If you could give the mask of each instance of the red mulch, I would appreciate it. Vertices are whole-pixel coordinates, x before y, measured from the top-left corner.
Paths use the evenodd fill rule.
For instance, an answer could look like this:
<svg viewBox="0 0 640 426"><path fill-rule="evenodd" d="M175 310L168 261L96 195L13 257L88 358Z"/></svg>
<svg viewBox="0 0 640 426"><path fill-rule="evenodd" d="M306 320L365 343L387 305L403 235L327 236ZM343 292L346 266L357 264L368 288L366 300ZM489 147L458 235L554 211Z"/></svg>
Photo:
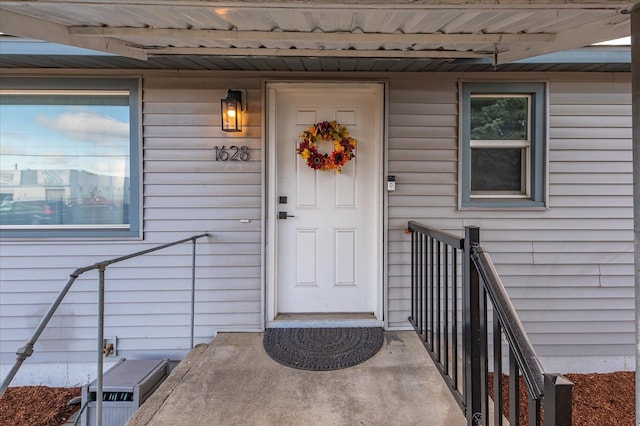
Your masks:
<svg viewBox="0 0 640 426"><path fill-rule="evenodd" d="M574 426L635 426L635 372L619 372L599 374L566 374L565 377L574 383L573 394L573 416L572 420ZM520 377L520 410L519 425L527 425L528 413L528 393L524 381ZM508 419L509 413L508 376L503 375L502 393L503 397L503 414ZM490 398L493 394L493 377L490 373Z"/></svg>
<svg viewBox="0 0 640 426"><path fill-rule="evenodd" d="M635 372L616 372L603 374L567 374L566 377L574 383L573 425L578 426L635 426ZM67 406L68 401L81 393L81 388L51 388L43 386L11 387L0 400L0 423L4 426L57 426L62 424L74 414L78 406ZM521 380L521 407L520 424L525 426L528 413L527 392ZM505 375L503 390L504 403L503 408L504 414L508 419L508 382ZM493 388L490 380L490 394Z"/></svg>
<svg viewBox="0 0 640 426"><path fill-rule="evenodd" d="M67 406L68 402L74 397L81 395L81 387L67 388L54 388L43 386L27 386L23 387L10 387L0 399L0 423L4 426L60 426L78 410L79 405Z"/></svg>

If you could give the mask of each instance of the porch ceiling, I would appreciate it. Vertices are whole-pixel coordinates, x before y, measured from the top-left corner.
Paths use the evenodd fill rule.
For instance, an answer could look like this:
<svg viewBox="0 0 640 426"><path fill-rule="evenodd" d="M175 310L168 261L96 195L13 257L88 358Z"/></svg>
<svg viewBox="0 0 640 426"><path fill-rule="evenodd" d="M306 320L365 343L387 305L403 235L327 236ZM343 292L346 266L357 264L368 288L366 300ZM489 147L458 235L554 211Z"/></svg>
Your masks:
<svg viewBox="0 0 640 426"><path fill-rule="evenodd" d="M269 58L334 58L423 59L490 58L497 64L588 45L592 43L630 35L628 9L636 2L632 0L571 1L537 0L419 0L315 1L283 0L261 1L239 0L232 1L162 0L3 0L0 6L0 32L8 34L81 47L138 59L169 55Z"/></svg>

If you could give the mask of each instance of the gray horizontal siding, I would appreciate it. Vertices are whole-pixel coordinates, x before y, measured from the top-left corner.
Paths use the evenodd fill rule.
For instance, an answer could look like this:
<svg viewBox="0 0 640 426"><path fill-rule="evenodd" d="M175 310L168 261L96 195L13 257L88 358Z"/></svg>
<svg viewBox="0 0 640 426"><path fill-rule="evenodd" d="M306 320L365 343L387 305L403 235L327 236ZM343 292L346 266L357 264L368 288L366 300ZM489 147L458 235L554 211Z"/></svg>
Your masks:
<svg viewBox="0 0 640 426"><path fill-rule="evenodd" d="M453 77L434 81L422 76L415 79L392 80L389 110L389 174L396 176L397 190L389 194L389 321L392 326L406 326L409 313L409 236L403 233L407 220L415 220L459 234L466 225L479 225L482 243L489 251L539 354L545 356L634 355L633 229L630 85L626 82L615 83L608 77L601 81L550 82L549 175L549 210L497 211L457 211L457 81ZM411 119L393 120L404 114L410 115Z"/></svg>
<svg viewBox="0 0 640 426"><path fill-rule="evenodd" d="M197 242L195 341L207 342L219 331L259 330L261 326L262 292L261 283L261 190L262 174L260 82L254 79L173 78L145 77L143 85L143 169L144 241L96 241L5 243L2 248L0 291L2 306L0 310L0 362L13 363L15 350L26 341L50 303L75 268L204 232L212 236ZM118 355L126 357L183 356L189 348L191 268L191 243L114 265L106 270L105 336L118 336ZM30 362L92 362L95 358L97 272L89 272L78 280L42 337ZM247 88L250 109L248 119L251 124L240 137L220 131L220 102L229 87ZM251 160L246 162L213 162L213 145L247 145L251 150ZM240 219L249 219L250 223L240 223Z"/></svg>
<svg viewBox="0 0 640 426"><path fill-rule="evenodd" d="M396 176L397 190L388 197L388 325L393 328L406 327L409 310L409 236L403 232L411 219L460 234L466 224L480 226L483 245L489 250L540 355L557 356L632 355L634 346L631 150L631 102L629 77L615 74L528 74L539 81L550 81L549 178L549 210L508 211L458 211L458 78L487 80L487 74L389 74L371 74L373 78L389 78L387 174ZM213 236L198 243L197 273L196 340L207 341L219 330L259 330L262 317L262 222L263 118L260 74L174 73L168 71L147 73L143 80L144 239L140 241L92 241L2 242L0 270L0 363L10 363L74 268L208 231ZM189 348L190 243L110 268L107 272L106 336L118 336L121 356L182 356ZM95 355L96 274L92 272L79 280L39 343L31 362L93 362ZM219 101L229 88L246 88L249 97L248 128L240 135L223 133L219 127ZM214 162L212 146L248 145L252 159L247 162ZM522 80L523 74L500 74L503 80Z"/></svg>
<svg viewBox="0 0 640 426"><path fill-rule="evenodd" d="M396 176L397 190L389 194L388 224L389 230L388 300L389 312L388 322L391 327L406 327L409 314L410 286L410 237L404 233L408 220L418 220L432 226L458 232L463 228L462 218L456 218L453 212L457 203L457 160L458 156L457 129L457 83L455 78L448 78L443 81L432 81L427 78L390 81L388 135L388 174ZM407 120L395 120L404 115L411 116L412 127L405 128L404 124Z"/></svg>

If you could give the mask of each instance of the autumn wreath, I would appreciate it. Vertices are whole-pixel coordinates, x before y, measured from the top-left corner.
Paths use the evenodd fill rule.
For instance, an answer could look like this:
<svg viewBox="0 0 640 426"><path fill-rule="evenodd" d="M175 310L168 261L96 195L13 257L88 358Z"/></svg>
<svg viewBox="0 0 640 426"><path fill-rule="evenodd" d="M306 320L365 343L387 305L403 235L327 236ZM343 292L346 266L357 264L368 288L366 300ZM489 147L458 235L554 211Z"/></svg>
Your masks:
<svg viewBox="0 0 640 426"><path fill-rule="evenodd" d="M355 149L357 142L354 138L350 137L349 133L345 126L340 125L335 121L325 121L317 123L310 127L299 136L302 140L299 144L297 152L306 162L309 167L315 170L336 170L341 174L342 167L353 158L355 158ZM320 141L326 141L333 142L333 151L330 153L322 153L317 149Z"/></svg>

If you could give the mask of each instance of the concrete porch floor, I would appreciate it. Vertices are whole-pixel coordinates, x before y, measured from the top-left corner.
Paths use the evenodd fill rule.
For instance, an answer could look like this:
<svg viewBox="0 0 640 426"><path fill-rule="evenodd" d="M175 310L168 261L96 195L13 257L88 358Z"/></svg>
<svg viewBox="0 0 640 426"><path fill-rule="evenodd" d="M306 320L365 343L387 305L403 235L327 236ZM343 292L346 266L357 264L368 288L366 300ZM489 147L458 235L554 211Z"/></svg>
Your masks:
<svg viewBox="0 0 640 426"><path fill-rule="evenodd" d="M453 426L465 424L464 416L415 333L411 331L385 332L385 341L380 352L364 363L347 369L325 372L314 372L294 369L277 364L264 351L261 333L219 333L210 345L197 345L128 422L127 426L156 425L346 425L414 425Z"/></svg>

